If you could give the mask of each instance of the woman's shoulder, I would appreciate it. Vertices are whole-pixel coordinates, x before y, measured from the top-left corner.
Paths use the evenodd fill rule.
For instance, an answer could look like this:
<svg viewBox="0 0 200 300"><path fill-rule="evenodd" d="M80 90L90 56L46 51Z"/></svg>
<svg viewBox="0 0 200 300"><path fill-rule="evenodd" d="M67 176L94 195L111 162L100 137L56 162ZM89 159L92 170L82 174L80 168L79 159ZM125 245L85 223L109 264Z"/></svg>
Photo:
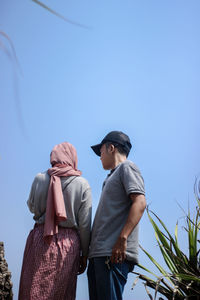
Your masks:
<svg viewBox="0 0 200 300"><path fill-rule="evenodd" d="M84 177L80 176L76 176L72 175L74 176L69 176L61 177L61 181L63 189L64 189L68 186L71 186L71 188L80 189L81 189L81 190L90 188L90 186L88 182Z"/></svg>
<svg viewBox="0 0 200 300"><path fill-rule="evenodd" d="M41 172L36 174L34 181L37 182L48 182L50 179L50 177L47 171L43 172Z"/></svg>
<svg viewBox="0 0 200 300"><path fill-rule="evenodd" d="M89 183L87 179L81 176L76 176L75 181L74 179L74 183L76 183L77 185L77 183L85 187L86 188L90 188L90 187Z"/></svg>

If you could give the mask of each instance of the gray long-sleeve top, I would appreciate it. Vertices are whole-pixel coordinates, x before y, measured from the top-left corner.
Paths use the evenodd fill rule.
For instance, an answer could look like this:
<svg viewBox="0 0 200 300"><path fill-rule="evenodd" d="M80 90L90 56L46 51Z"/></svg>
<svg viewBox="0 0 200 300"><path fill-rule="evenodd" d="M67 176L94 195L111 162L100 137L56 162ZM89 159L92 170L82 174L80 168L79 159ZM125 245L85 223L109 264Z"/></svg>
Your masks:
<svg viewBox="0 0 200 300"><path fill-rule="evenodd" d="M80 236L82 255L87 256L89 247L91 224L91 213L92 207L91 190L87 180L80 176L70 176L68 177L60 177L66 210L67 220L59 223L59 226L70 228L75 228L79 231ZM34 215L34 219L38 224L42 224L45 222L45 218L46 204L50 179L50 177L47 172L42 173L38 173L35 178L32 185L29 197L27 203L30 210Z"/></svg>

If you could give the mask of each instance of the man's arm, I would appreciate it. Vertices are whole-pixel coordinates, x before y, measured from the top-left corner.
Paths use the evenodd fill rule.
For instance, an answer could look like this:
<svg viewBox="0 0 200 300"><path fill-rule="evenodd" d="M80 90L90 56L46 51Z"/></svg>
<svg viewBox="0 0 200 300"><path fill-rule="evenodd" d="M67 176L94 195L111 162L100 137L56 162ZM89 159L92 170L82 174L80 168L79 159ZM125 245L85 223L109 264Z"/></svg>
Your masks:
<svg viewBox="0 0 200 300"><path fill-rule="evenodd" d="M112 250L111 262L114 263L120 263L124 261L125 257L125 253L127 246L127 239L128 237L139 222L144 212L146 206L146 202L145 197L143 194L132 194L134 193L130 194L130 199L132 200L132 204L129 213L127 220L115 244Z"/></svg>

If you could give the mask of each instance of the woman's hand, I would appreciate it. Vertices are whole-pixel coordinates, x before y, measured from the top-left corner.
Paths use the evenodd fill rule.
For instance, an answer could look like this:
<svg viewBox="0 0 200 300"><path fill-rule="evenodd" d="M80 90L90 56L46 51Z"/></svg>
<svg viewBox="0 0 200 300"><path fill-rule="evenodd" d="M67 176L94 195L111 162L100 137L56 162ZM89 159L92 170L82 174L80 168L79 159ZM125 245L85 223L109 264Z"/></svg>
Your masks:
<svg viewBox="0 0 200 300"><path fill-rule="evenodd" d="M79 262L79 266L78 275L82 274L82 272L83 274L87 266L87 257L85 256L80 256Z"/></svg>

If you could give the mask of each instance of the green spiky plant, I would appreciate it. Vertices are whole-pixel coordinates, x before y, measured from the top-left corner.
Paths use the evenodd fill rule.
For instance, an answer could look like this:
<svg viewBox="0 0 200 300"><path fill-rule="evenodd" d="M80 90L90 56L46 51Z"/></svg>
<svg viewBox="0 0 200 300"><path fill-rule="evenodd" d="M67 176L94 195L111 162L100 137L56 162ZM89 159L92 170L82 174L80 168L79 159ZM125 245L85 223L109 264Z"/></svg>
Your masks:
<svg viewBox="0 0 200 300"><path fill-rule="evenodd" d="M150 299L153 300L157 298L157 292L169 299L173 300L200 300L200 241L198 238L200 226L200 198L197 192L195 193L198 204L195 211L195 215L193 219L191 219L190 210L186 216L186 225L184 228L188 238L188 256L181 249L178 242L178 223L176 224L174 238L171 234L161 219L153 212L147 208L147 214L155 232L156 239L167 268L163 268L144 248L140 247L159 271L160 275L155 274L140 264L139 267L154 276L155 280L143 274L134 272L133 273L137 274L139 279L143 281L147 292ZM151 295L147 287L151 287L154 291L154 296ZM197 181L196 179L195 186L196 191L199 190L199 186L197 187ZM158 299L163 299L160 295Z"/></svg>

